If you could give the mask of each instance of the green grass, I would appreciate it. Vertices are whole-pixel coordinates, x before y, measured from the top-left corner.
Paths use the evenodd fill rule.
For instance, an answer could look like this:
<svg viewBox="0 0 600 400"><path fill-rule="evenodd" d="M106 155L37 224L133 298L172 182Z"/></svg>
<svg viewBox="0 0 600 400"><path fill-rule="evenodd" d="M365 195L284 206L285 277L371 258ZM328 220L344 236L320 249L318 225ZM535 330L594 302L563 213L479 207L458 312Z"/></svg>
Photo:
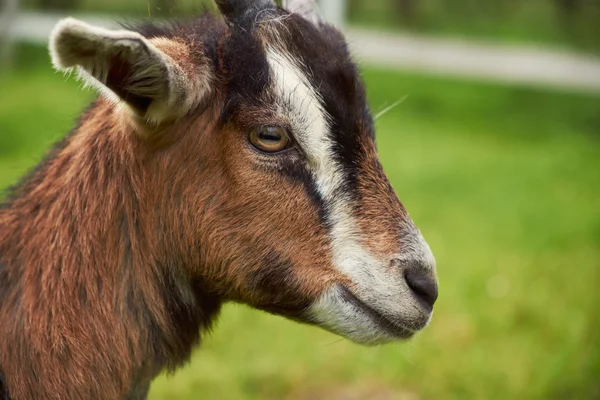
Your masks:
<svg viewBox="0 0 600 400"><path fill-rule="evenodd" d="M170 377L160 377L152 387L150 399L334 399L451 399L566 398L581 399L600 398L600 326L598 317L600 270L600 98L549 91L445 79L367 68L365 74L372 108L376 111L407 95L406 100L377 121L379 146L382 162L395 188L437 256L440 294L432 324L411 342L366 349L313 327L304 326L240 306L227 306L214 332L195 353L189 365ZM36 163L53 141L65 134L92 94L80 90L75 82L51 71L44 53L28 50L22 57L24 67L11 76L0 76L0 186L5 188Z"/></svg>

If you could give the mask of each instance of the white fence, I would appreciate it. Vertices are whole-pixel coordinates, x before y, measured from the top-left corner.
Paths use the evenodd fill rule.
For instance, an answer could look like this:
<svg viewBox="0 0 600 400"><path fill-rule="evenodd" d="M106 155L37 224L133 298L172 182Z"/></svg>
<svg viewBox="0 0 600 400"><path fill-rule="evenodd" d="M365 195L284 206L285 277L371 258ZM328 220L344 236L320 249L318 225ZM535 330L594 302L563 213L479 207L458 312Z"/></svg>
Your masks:
<svg viewBox="0 0 600 400"><path fill-rule="evenodd" d="M544 49L533 46L526 47L520 46L516 47L482 42L468 42L449 39L429 38L357 29L348 27L344 29L357 60L361 62L392 68L412 70L440 75L456 76L522 84L553 87L586 92L600 93L600 58L592 56L562 51ZM15 40L27 41L45 44L52 28L63 15L22 13L10 20L8 34ZM97 25L109 27L119 26L115 22L109 19L96 16L79 16L84 20ZM322 0L328 2L334 0Z"/></svg>

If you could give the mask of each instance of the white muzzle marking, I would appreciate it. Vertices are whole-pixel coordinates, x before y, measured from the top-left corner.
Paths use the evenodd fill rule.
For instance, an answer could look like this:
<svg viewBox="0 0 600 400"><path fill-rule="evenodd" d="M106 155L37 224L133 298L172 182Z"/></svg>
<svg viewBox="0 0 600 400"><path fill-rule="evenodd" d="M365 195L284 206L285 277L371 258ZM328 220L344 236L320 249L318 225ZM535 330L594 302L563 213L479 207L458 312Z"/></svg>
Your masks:
<svg viewBox="0 0 600 400"><path fill-rule="evenodd" d="M355 302L349 302L341 287L331 287L313 304L309 312L312 319L323 327L359 343L368 344L380 343L411 335L429 322L430 314L425 316L415 300L400 271L388 271L389 260L378 260L361 243L348 199L343 190L343 171L335 159L328 118L323 106L321 97L311 85L310 80L299 68L300 63L273 47L267 47L266 52L272 74L273 88L277 96L281 115L287 117L296 134L295 138L308 156L311 173L321 197L328 207L328 215L331 226L331 245L333 256L333 264L338 271L348 277L353 284L352 294L372 311ZM401 244L403 251L395 257L401 260L417 259L434 273L435 264L431 251L416 228L409 222L405 228L410 230L409 241ZM393 326L396 330L385 329L377 319L379 314L389 326Z"/></svg>

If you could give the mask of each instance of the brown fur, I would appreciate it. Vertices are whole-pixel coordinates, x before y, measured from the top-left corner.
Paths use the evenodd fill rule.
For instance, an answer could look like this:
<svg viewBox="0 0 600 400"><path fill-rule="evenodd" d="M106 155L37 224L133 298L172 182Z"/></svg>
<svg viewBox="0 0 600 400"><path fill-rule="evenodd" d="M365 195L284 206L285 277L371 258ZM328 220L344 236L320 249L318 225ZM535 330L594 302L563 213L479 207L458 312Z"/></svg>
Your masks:
<svg viewBox="0 0 600 400"><path fill-rule="evenodd" d="M13 399L120 398L140 385L145 385L164 368L174 368L186 360L202 329L208 329L223 300L236 300L292 317L333 280L342 279L327 262L332 257L315 209L303 193L302 185L248 166L255 164L251 149L240 153L239 148L248 145L232 125L216 133L214 123L218 105L200 116L190 116L177 122L169 131L178 140L166 147L147 146L144 140L125 131L112 106L102 100L84 116L79 128L15 195L12 204L0 210L0 258L10 277L20 280L0 310L0 321L11 321L0 326L0 360ZM267 257L275 257L276 267L295 266L281 271L259 271ZM261 286L260 275L273 286L272 292L255 290L252 283ZM286 304L286 290L301 294ZM313 210L308 219L296 209ZM211 141L214 134L225 136L218 142Z"/></svg>
<svg viewBox="0 0 600 400"><path fill-rule="evenodd" d="M10 206L0 211L0 253L10 275L21 278L17 290L10 294L2 308L0 320L12 322L3 324L0 333L4 339L0 344L0 362L6 375L12 399L44 398L119 398L130 389L134 381L147 382L165 366L174 366L182 362L189 351L189 343L181 343L182 337L174 318L165 298L169 290L178 291L184 306L194 308L197 301L188 287L168 287L169 280L175 282L187 280L185 271L165 257L159 223L149 211L161 205L149 202L153 185L145 165L148 154L134 136L117 131L111 125L112 108L101 103L82 120L78 133L68 139L64 148L35 174L29 187L24 187ZM210 310L191 310L207 322L218 307L218 302ZM196 341L198 333L188 333L192 341Z"/></svg>
<svg viewBox="0 0 600 400"><path fill-rule="evenodd" d="M405 224L411 223L406 211L396 195L394 190L384 172L377 155L374 142L365 135L361 135L361 158L359 162L361 172L358 176L358 191L360 198L359 206L355 208L355 215L362 243L371 251L384 259L398 252L398 244L402 242L401 237L403 231L397 222L401 221Z"/></svg>
<svg viewBox="0 0 600 400"><path fill-rule="evenodd" d="M186 90L206 86L180 104L167 102L167 106L186 104L175 119L148 121L125 101L115 104L101 96L82 117L78 126L15 191L0 211L0 399L5 385L12 399L110 399L145 398L151 380L163 370L173 370L186 361L203 332L210 328L224 302L235 301L306 322L316 322L305 312L329 287L339 286L351 290L356 283L334 267L326 204L315 194L302 149L293 146L280 157L261 153L247 141L249 128L287 125L278 107L269 107L263 55L256 47L258 40L240 32L226 33L224 24L209 15L202 20L212 28L214 37L197 46L194 37L205 38L202 31L177 37L176 27L170 37L147 35L151 43L166 54ZM356 157L349 163L357 174L353 203L360 241L383 260L395 258L401 249L403 224L412 224L381 168L369 128L340 132ZM314 61L335 84L324 82L332 115L349 106L344 83L335 81L340 76L354 77L355 69L348 61L329 66L329 56ZM308 22L289 17L323 46L330 46ZM118 64L115 82L127 85L135 74ZM353 107L365 110L361 92ZM151 84L133 79L145 91ZM250 63L255 75L248 76L246 63ZM141 102L147 105L156 99Z"/></svg>

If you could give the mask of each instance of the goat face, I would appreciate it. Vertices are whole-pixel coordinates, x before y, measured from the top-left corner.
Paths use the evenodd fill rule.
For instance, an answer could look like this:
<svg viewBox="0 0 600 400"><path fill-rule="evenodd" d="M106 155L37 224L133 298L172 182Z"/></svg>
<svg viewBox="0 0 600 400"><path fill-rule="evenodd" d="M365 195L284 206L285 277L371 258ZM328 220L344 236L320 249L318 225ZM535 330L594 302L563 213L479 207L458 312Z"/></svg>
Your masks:
<svg viewBox="0 0 600 400"><path fill-rule="evenodd" d="M163 191L171 203L171 214L162 216L168 222L165 237L171 236L172 250L204 283L205 289L218 296L323 327L359 343L374 344L410 337L428 323L437 294L434 260L430 250L396 196L379 162L375 146L373 120L366 103L364 87L340 32L320 21L310 1L288 1L288 10L277 8L271 0L249 1L216 1L226 23L208 16L188 25L144 35L128 31L110 32L70 20L55 29L52 41L54 64L63 69L78 66L86 78L124 106L122 111L133 118L136 132L160 131L162 136L175 137L154 162L157 175L169 180Z"/></svg>

